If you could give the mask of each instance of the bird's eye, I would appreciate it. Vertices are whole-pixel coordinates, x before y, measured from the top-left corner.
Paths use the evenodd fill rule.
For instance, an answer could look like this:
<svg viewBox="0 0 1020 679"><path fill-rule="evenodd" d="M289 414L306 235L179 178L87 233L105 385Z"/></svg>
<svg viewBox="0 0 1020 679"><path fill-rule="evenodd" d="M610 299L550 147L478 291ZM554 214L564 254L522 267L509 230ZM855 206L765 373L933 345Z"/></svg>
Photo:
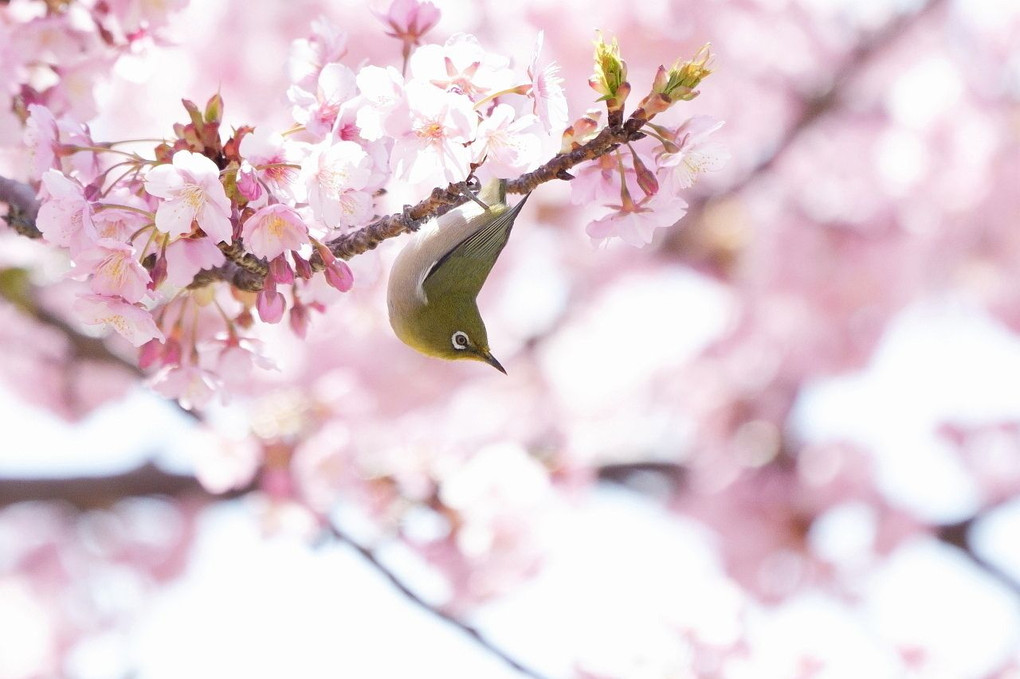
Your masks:
<svg viewBox="0 0 1020 679"><path fill-rule="evenodd" d="M457 350L463 350L467 348L469 341L467 334L462 331L457 331L452 335L451 339L453 347Z"/></svg>

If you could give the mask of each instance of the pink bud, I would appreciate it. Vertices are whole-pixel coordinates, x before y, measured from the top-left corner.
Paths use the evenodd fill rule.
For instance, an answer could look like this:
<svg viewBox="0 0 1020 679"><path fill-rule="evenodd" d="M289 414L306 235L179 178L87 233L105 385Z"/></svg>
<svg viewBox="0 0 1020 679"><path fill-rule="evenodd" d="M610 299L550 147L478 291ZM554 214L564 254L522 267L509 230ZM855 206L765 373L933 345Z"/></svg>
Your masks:
<svg viewBox="0 0 1020 679"><path fill-rule="evenodd" d="M180 343L175 337L170 337L166 342L163 357L163 365L178 365L181 363L182 353L182 348Z"/></svg>
<svg viewBox="0 0 1020 679"><path fill-rule="evenodd" d="M166 280L168 263L164 252L160 252L150 273L149 289L154 290Z"/></svg>
<svg viewBox="0 0 1020 679"><path fill-rule="evenodd" d="M243 329L251 328L254 322L250 309L245 309L235 317L234 322L237 326Z"/></svg>
<svg viewBox="0 0 1020 679"><path fill-rule="evenodd" d="M304 304L296 303L291 309L289 315L289 322L292 330L299 338L304 339L306 336L309 323L309 314L308 309Z"/></svg>
<svg viewBox="0 0 1020 679"><path fill-rule="evenodd" d="M246 161L242 161L241 165L237 172L236 178L236 182L238 190L247 200L254 201L261 197L263 191L262 187L257 178L255 169Z"/></svg>
<svg viewBox="0 0 1020 679"><path fill-rule="evenodd" d="M419 45L419 38L435 26L440 17L440 11L430 2L421 2L417 0L394 0L385 16L379 15L380 19L389 25L391 31L387 34L400 39L408 45Z"/></svg>
<svg viewBox="0 0 1020 679"><path fill-rule="evenodd" d="M659 185L654 173L648 168L635 152L632 157L638 185L647 196L655 195L659 189Z"/></svg>
<svg viewBox="0 0 1020 679"><path fill-rule="evenodd" d="M281 254L270 261L269 265L270 275L275 279L276 283L287 284L292 284L294 281L294 272L284 256Z"/></svg>
<svg viewBox="0 0 1020 679"><path fill-rule="evenodd" d="M267 323L274 324L279 322L282 318L286 306L284 296L274 290L267 288L257 294L256 301L256 307L262 321Z"/></svg>
<svg viewBox="0 0 1020 679"><path fill-rule="evenodd" d="M144 344L141 348L139 353L138 362L139 367L144 370L154 365L163 355L164 346L158 339L152 339Z"/></svg>
<svg viewBox="0 0 1020 679"><path fill-rule="evenodd" d="M301 278L307 280L312 277L313 273L310 263L295 252L291 252L294 260L294 266L296 275Z"/></svg>
<svg viewBox="0 0 1020 679"><path fill-rule="evenodd" d="M335 259L328 264L324 272L328 284L342 292L348 292L353 286L353 274L349 266L343 260Z"/></svg>

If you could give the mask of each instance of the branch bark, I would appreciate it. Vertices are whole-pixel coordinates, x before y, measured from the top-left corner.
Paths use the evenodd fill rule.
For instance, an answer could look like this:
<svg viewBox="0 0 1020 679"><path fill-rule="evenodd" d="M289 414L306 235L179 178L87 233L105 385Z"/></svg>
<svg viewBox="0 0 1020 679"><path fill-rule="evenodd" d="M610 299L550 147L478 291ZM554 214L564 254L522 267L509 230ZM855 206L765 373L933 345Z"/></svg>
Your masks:
<svg viewBox="0 0 1020 679"><path fill-rule="evenodd" d="M211 500L229 499L246 493L252 488L245 488L222 495L214 495L205 490L194 476L169 473L160 469L150 462L139 467L119 474L103 476L86 476L55 478L0 478L0 508L21 502L60 502L81 510L86 510L109 507L126 498L148 496L165 496L174 498L201 497Z"/></svg>
<svg viewBox="0 0 1020 679"><path fill-rule="evenodd" d="M407 206L402 213L381 217L366 226L327 242L327 246L336 258L348 259L376 248L381 242L416 230L426 220L442 214L468 201L465 182L433 190L429 197L412 206ZM528 194L543 183L557 179L570 180L569 170L583 162L597 158L623 144L644 137L641 129L648 120L643 110L638 108L624 124L605 128L591 140L568 152L558 154L534 171L508 182L507 189L509 193ZM244 251L237 241L219 246L229 261L224 266L201 271L188 288L201 287L216 281L225 281L242 290L257 291L262 290L268 270L268 262ZM0 177L0 202L6 202L13 208L6 220L20 234L35 238L42 236L34 222L39 206L29 185ZM325 267L317 252L310 259L313 269L320 271Z"/></svg>
<svg viewBox="0 0 1020 679"><path fill-rule="evenodd" d="M475 643L524 676L533 679L546 679L543 675L520 662L485 636L476 628L445 611L425 601L419 596L391 570L385 566L373 550L359 543L330 522L328 529L328 535L337 541L348 545L360 554L371 567L382 575L395 589L416 606L464 633Z"/></svg>
<svg viewBox="0 0 1020 679"><path fill-rule="evenodd" d="M31 238L40 238L42 234L35 225L35 221L38 214L39 204L35 197L35 192L28 184L0 176L0 202L6 203L9 207L8 214L3 218L13 230L22 235Z"/></svg>
<svg viewBox="0 0 1020 679"><path fill-rule="evenodd" d="M167 473L149 462L135 469L111 476L25 479L0 479L0 508L20 502L61 502L83 511L109 507L126 498L141 496L166 496L174 498L199 498L208 501L217 501L238 497L252 490L250 486L219 495L209 494L193 476ZM426 602L381 561L373 550L355 540L334 525L328 524L327 537L350 546L364 558L368 565L379 573L399 592L415 605L467 635L475 643L526 677L533 679L545 679L543 675L521 663L486 637L478 630L456 617Z"/></svg>

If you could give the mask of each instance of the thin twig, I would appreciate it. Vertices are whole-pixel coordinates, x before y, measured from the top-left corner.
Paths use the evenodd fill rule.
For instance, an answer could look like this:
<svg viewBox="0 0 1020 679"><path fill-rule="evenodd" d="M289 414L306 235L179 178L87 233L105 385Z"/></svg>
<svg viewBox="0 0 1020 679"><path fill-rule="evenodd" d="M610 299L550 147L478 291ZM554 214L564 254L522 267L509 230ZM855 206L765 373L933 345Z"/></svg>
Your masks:
<svg viewBox="0 0 1020 679"><path fill-rule="evenodd" d="M437 216L466 202L468 197L459 184L452 184L444 189L436 188L428 198L398 214L383 217L358 230L329 241L327 245L335 256L346 259L373 249L385 240L415 230L423 220ZM615 128L605 127L596 137L568 152L558 154L537 169L507 183L507 193L528 194L543 183L555 180L570 180L569 170L581 163L600 157L622 144L642 137L641 127L648 122L640 108L625 124Z"/></svg>
<svg viewBox="0 0 1020 679"><path fill-rule="evenodd" d="M338 541L347 544L360 554L373 568L388 580L390 584L412 603L425 611L449 624L467 635L478 645L524 676L534 679L546 679L544 675L524 665L483 635L480 631L452 615L425 601L417 594L391 570L383 564L373 550L361 544L330 522L328 529L329 535Z"/></svg>
<svg viewBox="0 0 1020 679"><path fill-rule="evenodd" d="M976 552L971 543L971 531L975 522L981 518L987 511L987 509L980 513L956 524L943 525L936 528L935 535L941 542L956 548L979 568L991 576L1018 596L1020 596L1020 581Z"/></svg>

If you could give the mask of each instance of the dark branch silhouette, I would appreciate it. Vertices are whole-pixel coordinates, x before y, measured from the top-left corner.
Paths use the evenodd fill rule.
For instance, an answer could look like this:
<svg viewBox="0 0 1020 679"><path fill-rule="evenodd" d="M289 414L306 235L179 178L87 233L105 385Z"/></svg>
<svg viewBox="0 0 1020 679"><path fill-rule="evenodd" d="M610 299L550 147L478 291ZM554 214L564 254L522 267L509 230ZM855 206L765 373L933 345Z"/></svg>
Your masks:
<svg viewBox="0 0 1020 679"><path fill-rule="evenodd" d="M328 535L339 542L349 545L363 557L368 564L386 578L392 586L418 607L449 624L465 634L481 647L501 660L524 676L533 679L545 679L544 675L526 666L493 643L477 629L438 607L426 602L393 572L383 564L373 550L361 544L331 523L328 527Z"/></svg>

